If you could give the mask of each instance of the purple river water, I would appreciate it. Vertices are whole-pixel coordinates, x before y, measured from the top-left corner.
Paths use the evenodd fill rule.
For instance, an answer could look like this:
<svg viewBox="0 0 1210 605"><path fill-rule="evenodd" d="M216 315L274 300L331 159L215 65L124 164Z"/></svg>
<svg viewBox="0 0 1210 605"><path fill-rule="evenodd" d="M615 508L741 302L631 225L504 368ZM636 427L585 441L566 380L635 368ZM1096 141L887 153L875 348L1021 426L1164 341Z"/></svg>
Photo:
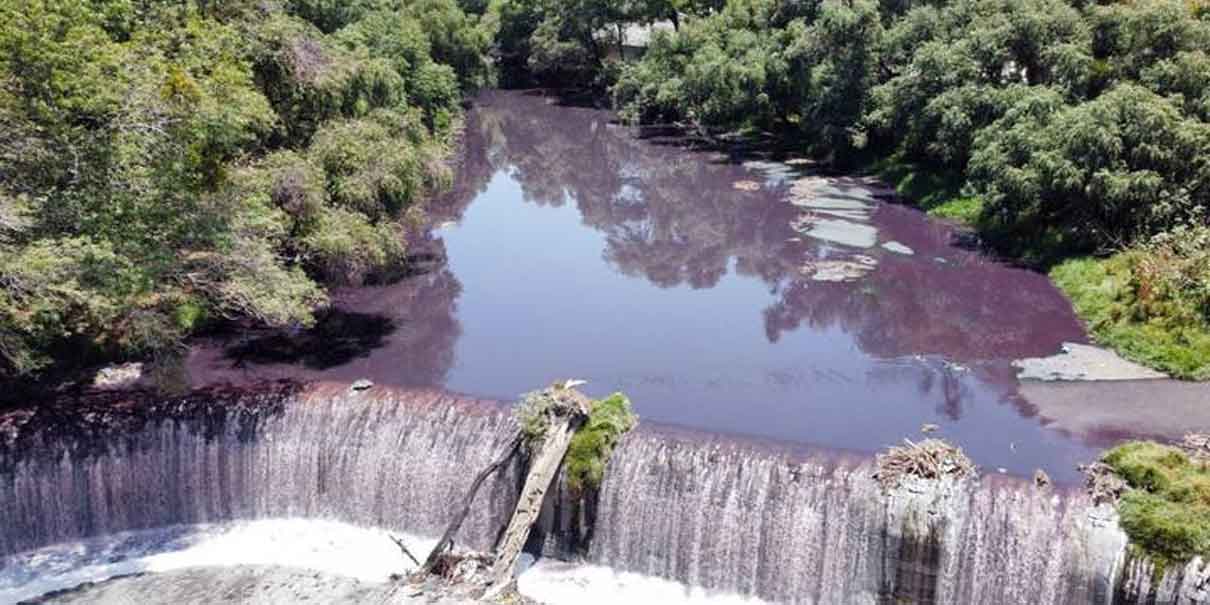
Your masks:
<svg viewBox="0 0 1210 605"><path fill-rule="evenodd" d="M697 151L617 125L606 111L558 106L540 95L496 91L480 97L469 114L455 190L431 206L437 225L414 246L424 270L398 283L337 293L338 309L312 332L216 338L196 346L186 366L195 384L285 376L348 381L365 378L384 385L435 386L475 396L508 400L558 378L580 378L592 396L624 390L644 419L724 434L865 452L921 436L922 425L936 424L936 434L960 444L983 469L1025 475L1040 467L1062 482L1076 479L1075 464L1093 459L1103 443L1050 428L1021 392L1011 360L1057 353L1063 341L1087 341L1070 305L1042 274L1006 266L959 245L957 230L906 206L885 201L885 191L864 179L812 177L809 165L751 161L715 152Z"/></svg>

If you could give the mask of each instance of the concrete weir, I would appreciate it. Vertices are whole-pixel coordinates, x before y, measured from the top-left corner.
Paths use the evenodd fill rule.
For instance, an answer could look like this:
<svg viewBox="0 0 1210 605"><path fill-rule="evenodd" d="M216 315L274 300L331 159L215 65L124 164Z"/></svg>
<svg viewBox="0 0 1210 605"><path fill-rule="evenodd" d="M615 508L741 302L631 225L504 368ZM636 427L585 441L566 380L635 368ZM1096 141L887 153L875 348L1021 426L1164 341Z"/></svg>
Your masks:
<svg viewBox="0 0 1210 605"><path fill-rule="evenodd" d="M775 602L832 604L901 603L975 604L1210 603L1210 570L1199 561L1158 571L1151 562L1133 555L1110 507L1096 506L1077 488L1038 488L1028 481L996 476L976 482L911 483L884 495L868 458L645 426L629 435L615 454L599 492L583 507L562 490L553 490L529 551L550 557L569 558ZM345 385L273 386L261 389L201 392L173 399L140 401L117 395L0 413L0 558L56 543L131 530L220 521L301 517L336 520L423 536L439 534L450 507L474 476L507 446L514 426L505 406L433 390L349 390ZM515 501L521 475L514 466L495 478L481 494L459 540L468 547L487 548L494 542Z"/></svg>

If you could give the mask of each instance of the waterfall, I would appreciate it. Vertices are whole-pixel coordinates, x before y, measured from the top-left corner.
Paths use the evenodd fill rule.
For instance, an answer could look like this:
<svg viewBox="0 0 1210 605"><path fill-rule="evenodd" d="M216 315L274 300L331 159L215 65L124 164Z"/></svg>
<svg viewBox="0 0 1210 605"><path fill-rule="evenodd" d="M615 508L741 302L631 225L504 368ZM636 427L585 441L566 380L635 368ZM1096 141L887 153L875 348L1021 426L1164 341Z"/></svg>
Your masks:
<svg viewBox="0 0 1210 605"><path fill-rule="evenodd" d="M1039 488L1029 481L992 475L979 481L910 481L887 495L877 483L874 462L866 457L840 456L835 453L804 455L734 440L647 430L629 434L613 458L598 498L596 524L587 555L591 562L722 591L755 595L774 602L821 604L971 604L1210 603L1210 567L1196 560L1151 582L1153 568L1145 563L1123 565L1128 543L1109 505L1096 506L1079 487Z"/></svg>
<svg viewBox="0 0 1210 605"><path fill-rule="evenodd" d="M509 417L490 403L461 399L435 391L409 391L362 394L331 388L268 406L258 406L251 395L230 400L217 408L190 400L143 420L121 433L72 424L75 434L64 442L34 433L0 456L0 508L5 514L0 538L0 556L65 540L168 525L282 517L326 518L425 535L438 535L447 523L453 503L460 502L474 475L508 448L513 428ZM513 466L484 485L460 534L459 545L490 549L496 533L511 513L519 470ZM41 432L65 434L58 424Z"/></svg>
<svg viewBox="0 0 1210 605"><path fill-rule="evenodd" d="M1021 481L986 479L975 487L962 482L918 483L884 497L871 463L811 457L796 460L719 441L684 440L662 435L634 434L615 457L601 491L596 531L589 555L594 562L781 602L833 603L1108 603L1115 558L1124 545L1122 534L1109 524L1096 525L1091 505L1083 495L1070 491L1051 492Z"/></svg>
<svg viewBox="0 0 1210 605"><path fill-rule="evenodd" d="M993 475L978 481L912 482L884 495L869 457L786 447L643 425L620 443L596 496L579 510L565 489L554 490L530 547L553 557L582 558L591 563L777 602L819 604L965 604L1210 603L1210 570L1198 562L1163 573L1130 552L1111 507L1094 505L1078 488L1038 488L1031 482ZM330 384L296 392L201 394L140 407L106 404L0 414L0 556L76 538L175 524L289 517L325 518L423 535L438 535L475 474L506 449L515 426L501 406L432 390L373 390L359 394ZM515 465L485 485L458 540L465 547L488 549L511 513L521 478ZM590 531L570 521L585 513Z"/></svg>

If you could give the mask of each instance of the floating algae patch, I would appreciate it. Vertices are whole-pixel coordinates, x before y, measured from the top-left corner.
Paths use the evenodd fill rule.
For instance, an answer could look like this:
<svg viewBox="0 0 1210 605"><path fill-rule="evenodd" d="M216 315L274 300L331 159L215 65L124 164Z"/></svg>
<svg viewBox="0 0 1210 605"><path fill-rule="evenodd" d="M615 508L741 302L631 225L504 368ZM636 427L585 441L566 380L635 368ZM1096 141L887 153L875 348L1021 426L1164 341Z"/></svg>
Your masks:
<svg viewBox="0 0 1210 605"><path fill-rule="evenodd" d="M1199 556L1206 559L1210 553L1210 458L1192 450L1150 442L1128 442L1111 450L1101 460L1123 479L1129 488L1119 502L1120 523L1134 545L1149 554L1161 564L1182 563Z"/></svg>
<svg viewBox="0 0 1210 605"><path fill-rule="evenodd" d="M808 262L802 269L802 273L811 277L813 281L838 282L855 281L865 276L874 270L877 265L877 260L871 257L863 255L855 255L849 260L831 260Z"/></svg>
<svg viewBox="0 0 1210 605"><path fill-rule="evenodd" d="M816 219L806 224L804 234L814 238L838 244L860 248L870 248L875 245L877 238L877 230L873 226L842 219Z"/></svg>

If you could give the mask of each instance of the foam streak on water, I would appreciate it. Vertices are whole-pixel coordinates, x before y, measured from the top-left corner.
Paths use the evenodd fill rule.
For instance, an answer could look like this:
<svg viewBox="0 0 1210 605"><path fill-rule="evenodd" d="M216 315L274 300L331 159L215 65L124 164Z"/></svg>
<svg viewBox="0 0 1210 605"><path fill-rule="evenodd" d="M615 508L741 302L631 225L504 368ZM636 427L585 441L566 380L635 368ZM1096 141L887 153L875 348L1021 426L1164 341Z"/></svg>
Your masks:
<svg viewBox="0 0 1210 605"><path fill-rule="evenodd" d="M566 563L544 558L522 573L518 579L518 590L526 596L550 605L615 605L619 603L674 605L763 605L765 601L732 593L709 591L699 587L692 587L666 579L629 572L621 572L607 567Z"/></svg>

